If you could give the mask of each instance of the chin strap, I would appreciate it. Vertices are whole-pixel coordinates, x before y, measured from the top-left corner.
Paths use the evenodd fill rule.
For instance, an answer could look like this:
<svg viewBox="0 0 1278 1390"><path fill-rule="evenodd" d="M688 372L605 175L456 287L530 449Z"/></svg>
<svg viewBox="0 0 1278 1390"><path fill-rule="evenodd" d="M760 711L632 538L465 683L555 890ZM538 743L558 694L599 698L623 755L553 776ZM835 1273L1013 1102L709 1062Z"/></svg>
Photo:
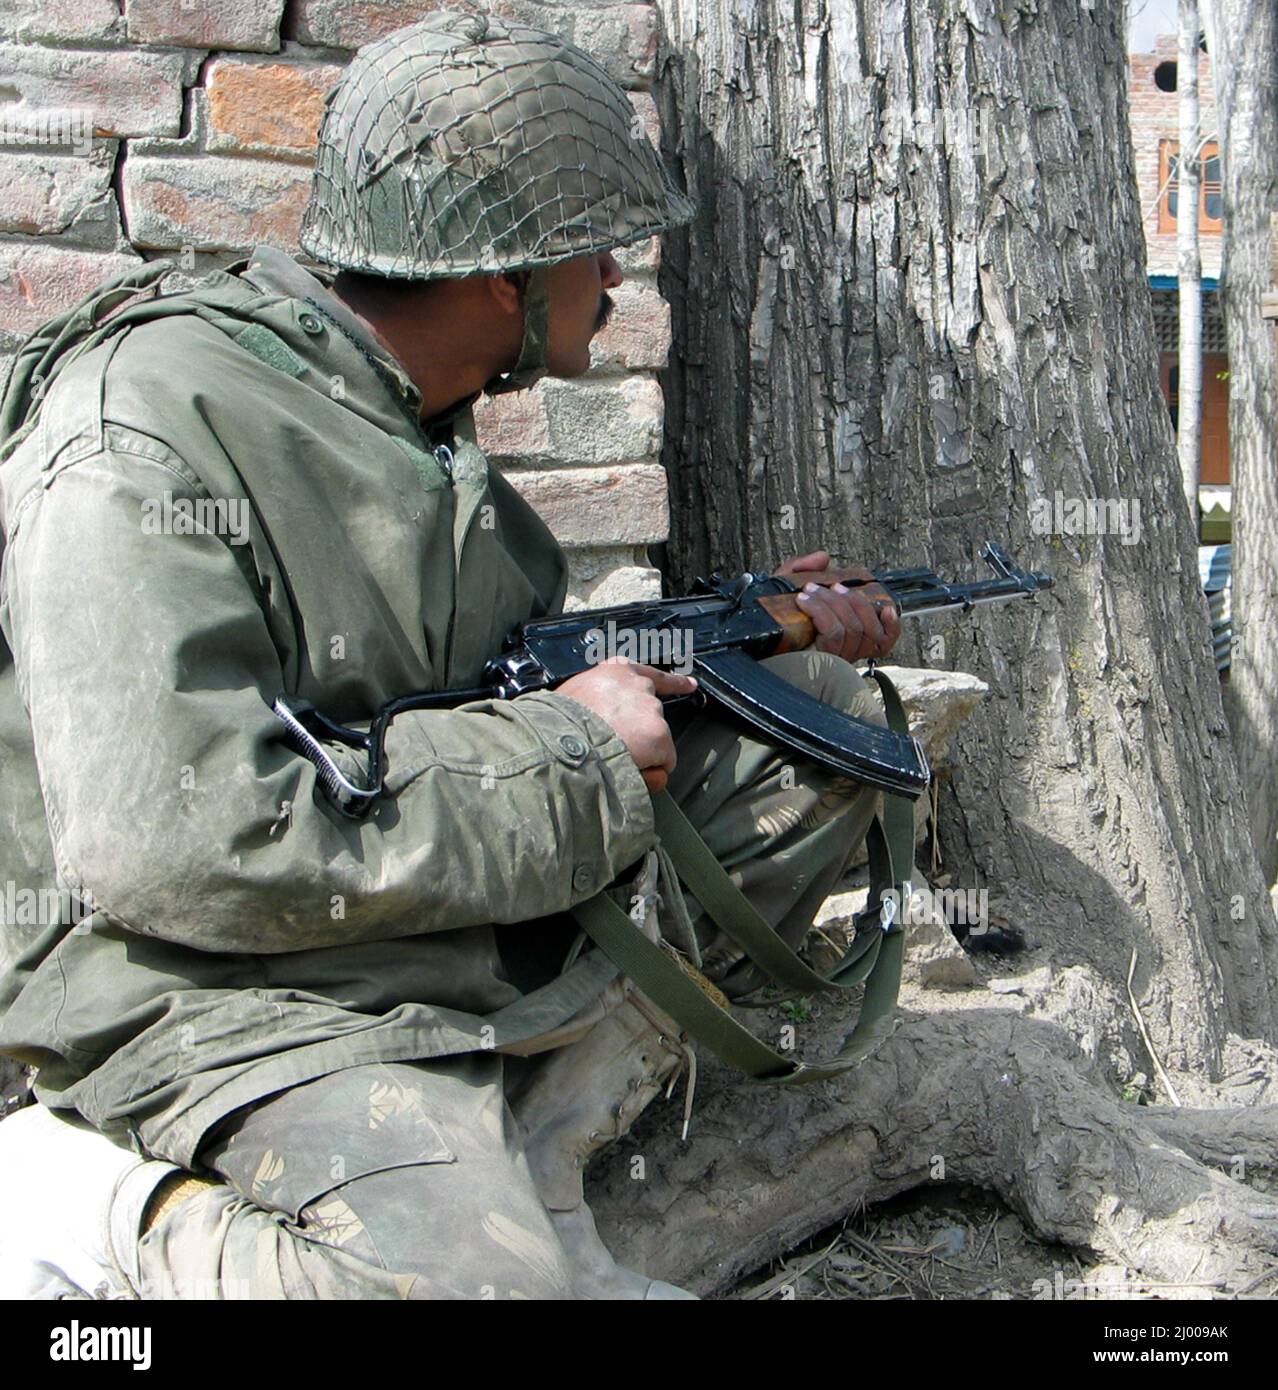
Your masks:
<svg viewBox="0 0 1278 1390"><path fill-rule="evenodd" d="M516 365L509 373L495 377L485 385L484 390L490 395L526 389L547 374L546 359L548 336L548 295L545 266L531 268L523 296L524 328L520 354Z"/></svg>

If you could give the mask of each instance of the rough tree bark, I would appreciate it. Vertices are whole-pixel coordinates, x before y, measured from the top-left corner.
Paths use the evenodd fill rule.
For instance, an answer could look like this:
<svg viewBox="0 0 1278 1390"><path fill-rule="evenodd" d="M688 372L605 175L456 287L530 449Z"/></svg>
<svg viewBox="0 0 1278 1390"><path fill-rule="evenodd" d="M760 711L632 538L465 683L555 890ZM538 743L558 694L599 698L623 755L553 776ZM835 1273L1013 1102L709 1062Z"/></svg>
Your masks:
<svg viewBox="0 0 1278 1390"><path fill-rule="evenodd" d="M1278 360L1273 323L1261 317L1261 297L1273 281L1270 215L1278 211L1278 14L1271 0L1218 0L1212 42L1222 154L1224 308L1230 367L1230 442L1232 490L1232 619L1236 644L1225 699L1262 870L1269 884L1278 876L1278 587L1278 392Z"/></svg>
<svg viewBox="0 0 1278 1390"><path fill-rule="evenodd" d="M681 1150L666 1117L641 1128L651 1181L630 1183L616 1164L598 1175L601 1225L630 1258L708 1289L854 1206L927 1179L929 1157L945 1156L950 1175L999 1187L1042 1233L1107 1250L1115 1223L1148 1271L1227 1264L1214 1222L1242 1223L1259 1260L1278 1234L1271 1205L1154 1136L1139 1108L1118 1101L1119 1084L1164 1065L1181 1102L1209 1107L1277 1100L1278 936L1240 800L1171 432L1161 398L1128 125L1123 7L1067 0L660 0L669 50L658 91L671 160L701 208L688 233L669 239L662 275L675 315L675 347L666 382L674 583L715 562L759 564L822 544L848 558L971 572L980 541L993 535L1058 579L1041 601L910 635L900 658L977 672L994 692L956 739L962 765L942 792L942 844L958 885L989 886L1004 914L1029 932L1028 992L963 1001L927 992L882 1054L843 1084L810 1097L741 1086L711 1067L701 1083L692 1143ZM1148 1246L1125 1223L1146 1217L1162 1234ZM1134 951L1133 992L1148 1032L1143 1038L1126 987Z"/></svg>

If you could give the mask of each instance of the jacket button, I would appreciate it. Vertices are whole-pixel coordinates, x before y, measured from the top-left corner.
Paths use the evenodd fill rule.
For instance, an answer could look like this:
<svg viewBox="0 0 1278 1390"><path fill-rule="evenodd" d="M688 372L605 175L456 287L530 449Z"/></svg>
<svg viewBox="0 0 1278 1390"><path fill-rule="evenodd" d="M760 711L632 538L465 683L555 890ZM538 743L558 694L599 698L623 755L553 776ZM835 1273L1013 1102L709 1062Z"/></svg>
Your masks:
<svg viewBox="0 0 1278 1390"><path fill-rule="evenodd" d="M561 737L559 741L562 749L571 759L583 759L588 751L586 743L577 735L566 734Z"/></svg>
<svg viewBox="0 0 1278 1390"><path fill-rule="evenodd" d="M323 324L317 316L311 313L304 313L299 316L298 321L303 330L310 335L317 335L323 332Z"/></svg>
<svg viewBox="0 0 1278 1390"><path fill-rule="evenodd" d="M595 883L595 873L591 866L582 864L576 867L573 874L572 883L574 891L583 893L591 890Z"/></svg>

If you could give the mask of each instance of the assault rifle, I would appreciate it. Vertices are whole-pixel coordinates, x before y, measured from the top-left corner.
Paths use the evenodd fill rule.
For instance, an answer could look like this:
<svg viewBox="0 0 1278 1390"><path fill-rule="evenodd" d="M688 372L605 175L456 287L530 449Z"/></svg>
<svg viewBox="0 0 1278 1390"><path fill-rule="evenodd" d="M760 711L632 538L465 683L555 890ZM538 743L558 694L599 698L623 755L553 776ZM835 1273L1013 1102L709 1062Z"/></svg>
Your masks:
<svg viewBox="0 0 1278 1390"><path fill-rule="evenodd" d="M333 722L306 701L280 694L272 708L287 727L292 744L317 766L325 790L338 809L350 817L362 817L381 793L385 774L384 738L389 725L401 712L452 709L473 701L504 699L554 687L610 656L608 633L630 636L646 665L674 666L687 653L699 685L698 700L719 705L748 722L769 740L870 785L916 799L929 784L931 770L918 740L848 715L813 698L759 664L759 659L811 646L818 633L794 597L805 582L834 582L838 575L801 574L791 578L748 572L730 579L718 572L695 583L693 595L673 599L644 601L525 622L511 633L504 651L485 666L481 685L467 689L404 696L384 704L365 733ZM997 577L967 584L949 584L924 567L874 574L904 618L969 609L982 604L1031 598L1054 582L1049 574L1020 570L1003 548L990 540L980 552ZM356 785L339 767L323 744L338 743L368 755L364 785ZM869 581L843 580L849 587Z"/></svg>

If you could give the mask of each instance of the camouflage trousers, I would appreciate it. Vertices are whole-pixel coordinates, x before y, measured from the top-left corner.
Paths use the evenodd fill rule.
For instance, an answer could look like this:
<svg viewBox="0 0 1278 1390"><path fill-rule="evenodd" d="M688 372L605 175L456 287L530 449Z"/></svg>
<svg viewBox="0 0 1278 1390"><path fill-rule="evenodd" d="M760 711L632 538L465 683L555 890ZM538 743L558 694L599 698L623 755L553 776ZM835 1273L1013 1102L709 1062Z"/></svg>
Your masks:
<svg viewBox="0 0 1278 1390"><path fill-rule="evenodd" d="M172 1208L141 1238L138 1252L143 1296L217 1298L565 1298L573 1296L573 1262L561 1244L527 1161L519 1113L543 1059L479 1053L424 1062L360 1065L310 1081L239 1111L215 1131L198 1156L222 1180ZM669 790L740 888L791 947L801 945L816 911L861 843L879 801L872 790L749 736L728 720L677 715L678 764ZM775 658L768 664L788 680L848 712L881 722L878 692L845 662L807 651ZM764 982L687 899L707 972L733 998Z"/></svg>

